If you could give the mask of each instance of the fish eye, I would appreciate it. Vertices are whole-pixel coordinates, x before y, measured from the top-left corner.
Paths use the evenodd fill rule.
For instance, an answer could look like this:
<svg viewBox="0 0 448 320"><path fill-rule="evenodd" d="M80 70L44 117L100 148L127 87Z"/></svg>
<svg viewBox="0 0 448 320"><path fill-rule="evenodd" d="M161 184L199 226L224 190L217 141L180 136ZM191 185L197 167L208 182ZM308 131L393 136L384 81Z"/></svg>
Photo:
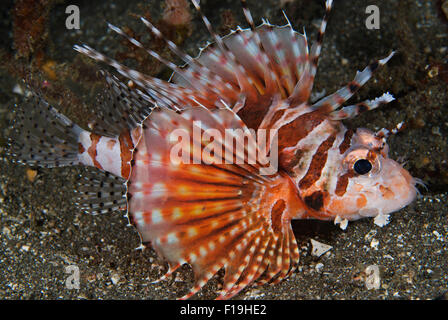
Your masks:
<svg viewBox="0 0 448 320"><path fill-rule="evenodd" d="M364 159L359 159L361 160L358 160L354 163L353 168L355 172L361 175L367 174L372 169L372 165L368 160Z"/></svg>

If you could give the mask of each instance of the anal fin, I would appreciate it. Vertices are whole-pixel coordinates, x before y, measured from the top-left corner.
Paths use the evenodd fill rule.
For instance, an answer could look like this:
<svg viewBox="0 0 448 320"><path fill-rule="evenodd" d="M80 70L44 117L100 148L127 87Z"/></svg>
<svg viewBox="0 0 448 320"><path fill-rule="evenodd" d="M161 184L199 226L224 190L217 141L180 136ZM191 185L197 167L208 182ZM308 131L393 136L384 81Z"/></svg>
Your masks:
<svg viewBox="0 0 448 320"><path fill-rule="evenodd" d="M87 213L93 214L108 213L117 210L127 210L126 187L126 181L122 178L107 172L92 168L85 168L86 172L81 175L77 188L75 189L77 194L76 205L82 210Z"/></svg>

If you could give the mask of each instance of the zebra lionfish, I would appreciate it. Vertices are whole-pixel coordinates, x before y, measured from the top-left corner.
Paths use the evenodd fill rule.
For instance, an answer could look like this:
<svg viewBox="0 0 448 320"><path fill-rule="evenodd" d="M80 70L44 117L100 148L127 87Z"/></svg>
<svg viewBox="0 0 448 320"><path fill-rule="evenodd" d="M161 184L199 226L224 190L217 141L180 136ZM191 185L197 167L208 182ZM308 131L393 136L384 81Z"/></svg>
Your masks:
<svg viewBox="0 0 448 320"><path fill-rule="evenodd" d="M103 213L121 209L136 227L144 244L148 243L170 264L164 280L183 264L189 264L195 273L195 286L182 298L189 298L200 290L219 270L224 268L223 288L218 298L229 299L247 286L278 282L289 276L298 264L299 252L291 224L291 219L322 219L341 223L366 217L375 217L378 224L385 224L389 214L406 206L416 197L418 179L414 179L401 165L388 157L387 137L401 129L401 124L394 129L372 132L366 129L349 130L340 122L394 100L392 94L386 93L375 99L348 106L342 105L367 82L377 68L383 66L394 54L371 63L344 87L314 103L310 99L332 0L326 0L326 12L321 24L316 42L309 47L306 35L296 32L285 15L287 23L283 26L272 25L266 21L256 27L244 0L240 0L249 28L236 30L224 37L219 36L203 13L197 0L191 0L214 40L194 59L164 37L156 27L145 19L141 19L155 37L164 41L169 49L186 63L182 68L150 50L115 26L108 27L173 70L173 77L167 82L129 68L86 45L74 47L77 51L114 68L118 73L133 82L137 88L131 88L109 72L102 72L107 86L103 99L95 106L98 117L86 131L68 119L36 94L17 111L15 130L10 153L21 163L46 167L77 165L93 166L99 169L95 176L86 176L78 189L78 206L86 212ZM218 164L201 162L189 164L170 161L170 153L176 141L169 140L169 133L180 128L191 134L185 143L188 159L193 159L197 150L204 152L209 142L206 138L192 139L195 120L222 133L227 129L241 129L250 141L255 139L249 129L257 130L264 129L277 130L278 171L268 175L259 174L264 164L233 161ZM232 142L214 140L215 146L230 152L229 161L239 157ZM257 151L245 147L244 155Z"/></svg>

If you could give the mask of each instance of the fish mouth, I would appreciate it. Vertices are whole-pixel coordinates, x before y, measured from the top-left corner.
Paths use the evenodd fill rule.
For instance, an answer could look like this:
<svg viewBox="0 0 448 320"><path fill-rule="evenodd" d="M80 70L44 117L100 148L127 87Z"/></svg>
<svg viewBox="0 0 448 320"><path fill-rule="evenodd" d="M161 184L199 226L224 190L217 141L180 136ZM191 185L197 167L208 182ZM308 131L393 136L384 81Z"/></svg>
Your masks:
<svg viewBox="0 0 448 320"><path fill-rule="evenodd" d="M418 179L412 177L412 175L398 163L388 158L383 164L384 175L389 182L384 185L382 190L380 186L381 196L380 204L378 207L380 209L380 213L385 214L389 214L399 210L410 204L416 197L418 192L416 185L420 182ZM382 201L383 205L381 205Z"/></svg>
<svg viewBox="0 0 448 320"><path fill-rule="evenodd" d="M411 176L411 174L398 163L390 159L384 159L382 165L382 174L376 183L377 187L374 192L368 192L369 198L368 205L362 208L355 214L351 217L353 221L359 218L370 217L376 217L380 215L388 215L400 210L410 204L416 197L418 193L417 184L423 184L420 180Z"/></svg>

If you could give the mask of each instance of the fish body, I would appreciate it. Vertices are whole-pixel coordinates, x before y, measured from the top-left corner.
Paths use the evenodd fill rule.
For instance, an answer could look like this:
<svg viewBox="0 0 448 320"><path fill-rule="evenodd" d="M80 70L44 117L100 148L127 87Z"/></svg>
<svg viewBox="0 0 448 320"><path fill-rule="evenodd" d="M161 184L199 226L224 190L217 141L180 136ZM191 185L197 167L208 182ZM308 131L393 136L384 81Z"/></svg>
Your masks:
<svg viewBox="0 0 448 320"><path fill-rule="evenodd" d="M379 98L347 106L342 105L394 54L370 64L349 83L334 93L311 104L310 97L332 1L328 0L317 42L309 48L306 36L295 31L289 22L284 26L274 26L267 23L255 27L250 12L242 1L249 29L238 29L222 39L217 35L196 1L192 1L215 41L196 58L189 57L167 39L149 22L142 18L154 36L166 41L168 47L186 63L182 69L147 48L149 54L175 71L170 83L131 69L87 46L75 46L76 50L108 65L137 85L138 89L132 89L107 72L102 72L107 86L103 101L97 108L98 118L91 123L91 130L83 130L36 95L18 111L11 153L19 162L48 167L80 164L100 169L96 175L85 177L78 189L78 206L87 212L102 213L119 209L124 210L139 232L143 243L148 243L170 264L166 276L187 262L195 272L196 284L184 298L190 297L198 291L221 269L225 269L224 283L219 298L230 298L249 285L280 282L294 271L300 255L291 225L291 219L354 220L364 217L383 218L409 204L416 196L416 180L399 164L388 157L387 136L398 131L402 124L392 130L383 129L375 133L366 129L348 130L341 121L392 101L394 97L387 92ZM110 24L111 29L126 38L137 47L144 48L142 44Z"/></svg>

